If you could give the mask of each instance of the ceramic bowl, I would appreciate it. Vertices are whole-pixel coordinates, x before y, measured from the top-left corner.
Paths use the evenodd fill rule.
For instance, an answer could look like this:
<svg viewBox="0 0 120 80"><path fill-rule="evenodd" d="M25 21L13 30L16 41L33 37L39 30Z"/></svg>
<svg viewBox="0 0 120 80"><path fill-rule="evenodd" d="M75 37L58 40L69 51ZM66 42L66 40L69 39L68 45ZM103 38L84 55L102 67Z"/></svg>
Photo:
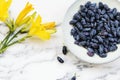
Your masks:
<svg viewBox="0 0 120 80"><path fill-rule="evenodd" d="M70 34L70 32L72 28L73 27L69 24L70 20L72 20L74 14L80 9L80 5L82 5L86 3L88 1L90 1L94 3L94 2L97 3L102 2L106 4L111 8L117 8L119 12L120 10L120 2L117 0L77 0L68 10L65 16L62 27L63 27L63 31L64 41L65 45L67 46L71 53L72 53L80 59L86 62L97 64L107 63L113 61L118 58L120 57L120 45L116 45L118 46L118 49L116 51L107 53L109 55L105 58L101 58L97 55L92 56L94 57L89 57L87 54L87 50L85 48L78 46L75 44L74 43L75 40L74 39Z"/></svg>

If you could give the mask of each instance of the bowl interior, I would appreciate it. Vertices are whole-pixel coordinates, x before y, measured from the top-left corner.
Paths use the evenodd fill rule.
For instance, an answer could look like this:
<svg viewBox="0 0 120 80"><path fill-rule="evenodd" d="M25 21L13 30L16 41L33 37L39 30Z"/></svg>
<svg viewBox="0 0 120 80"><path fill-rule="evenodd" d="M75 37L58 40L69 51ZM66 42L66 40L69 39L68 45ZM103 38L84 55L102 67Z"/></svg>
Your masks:
<svg viewBox="0 0 120 80"><path fill-rule="evenodd" d="M87 50L85 48L78 46L75 44L74 43L75 40L74 39L70 34L70 32L72 28L73 27L69 24L70 20L72 20L73 15L79 10L81 4L82 5L84 4L88 1L89 1L97 3L102 2L106 4L111 8L117 8L118 11L120 11L120 4L118 0L81 0L77 0L68 10L65 16L64 21L62 27L63 25L63 32L64 42L66 46L67 46L70 51L71 52L80 59L86 62L98 64L111 62L112 61L118 58L119 56L120 58L120 45L116 45L118 46L118 49L116 51L107 53L109 55L105 58L101 58L97 55L94 55L94 57L89 57L87 54Z"/></svg>

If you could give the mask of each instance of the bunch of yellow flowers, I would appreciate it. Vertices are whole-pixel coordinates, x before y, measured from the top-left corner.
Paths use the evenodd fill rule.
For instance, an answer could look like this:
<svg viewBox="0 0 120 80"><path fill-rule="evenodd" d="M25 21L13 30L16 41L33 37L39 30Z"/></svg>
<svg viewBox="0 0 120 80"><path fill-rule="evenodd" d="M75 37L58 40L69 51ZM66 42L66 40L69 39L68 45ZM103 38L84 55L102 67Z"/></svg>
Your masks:
<svg viewBox="0 0 120 80"><path fill-rule="evenodd" d="M56 31L55 25L56 26L55 22L42 23L42 19L40 15L35 12L33 7L31 3L30 5L29 1L24 8L19 14L16 19L12 19L9 14L9 8L12 2L12 0L0 0L0 21L2 21L9 29L9 31L7 35L0 43L0 53L2 53L10 46L16 43L19 43L23 41L27 38L34 36L35 36L41 39L42 40L46 40L50 39L51 34L55 33ZM17 40L14 38L17 38L18 34L19 35L22 34L27 34L21 38Z"/></svg>

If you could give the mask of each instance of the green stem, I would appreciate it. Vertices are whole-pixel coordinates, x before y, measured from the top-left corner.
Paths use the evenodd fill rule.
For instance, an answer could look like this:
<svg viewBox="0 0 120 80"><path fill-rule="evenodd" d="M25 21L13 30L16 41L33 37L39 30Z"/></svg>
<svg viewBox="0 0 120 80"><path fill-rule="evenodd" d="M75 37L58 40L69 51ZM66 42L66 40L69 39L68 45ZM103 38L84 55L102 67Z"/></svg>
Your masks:
<svg viewBox="0 0 120 80"><path fill-rule="evenodd" d="M8 36L3 45L7 45L7 42L11 36L11 34L14 32L10 32Z"/></svg>
<svg viewBox="0 0 120 80"><path fill-rule="evenodd" d="M0 54L2 54L8 47L3 48L5 49L0 49Z"/></svg>
<svg viewBox="0 0 120 80"><path fill-rule="evenodd" d="M1 43L0 52L0 53L5 51L7 48L8 46L9 48L8 44L17 36L18 33L19 35L20 30L15 34L13 35L11 39L10 38L11 36L10 35L14 33L10 31L9 33ZM10 39L10 40L9 41L9 39Z"/></svg>
<svg viewBox="0 0 120 80"><path fill-rule="evenodd" d="M9 32L7 36L4 38L0 44L0 45L4 43L9 36L10 36L11 32Z"/></svg>
<svg viewBox="0 0 120 80"><path fill-rule="evenodd" d="M0 48L3 49L1 48L5 47L6 43L7 42L9 38L12 33L13 32L9 32L8 35L3 39L5 40L2 40L1 44L0 42Z"/></svg>
<svg viewBox="0 0 120 80"><path fill-rule="evenodd" d="M4 47L0 49L0 54L1 54L6 51L6 49L10 46L4 46Z"/></svg>
<svg viewBox="0 0 120 80"><path fill-rule="evenodd" d="M26 41L24 40L28 38L32 36L26 36L22 38L16 41L15 41L8 45L8 47L17 43L19 43L24 41Z"/></svg>
<svg viewBox="0 0 120 80"><path fill-rule="evenodd" d="M8 44L19 34L21 30L18 31L18 32L13 35L13 37L6 43Z"/></svg>
<svg viewBox="0 0 120 80"><path fill-rule="evenodd" d="M21 30L19 30L16 34L15 33L9 41L10 35L8 37L4 43L4 45L3 43L1 49L4 49L6 46L7 48L7 46L17 35L17 33L18 35Z"/></svg>
<svg viewBox="0 0 120 80"><path fill-rule="evenodd" d="M0 54L4 52L7 48L17 43L23 42L24 40L32 36L26 36L22 38L9 44L0 49Z"/></svg>

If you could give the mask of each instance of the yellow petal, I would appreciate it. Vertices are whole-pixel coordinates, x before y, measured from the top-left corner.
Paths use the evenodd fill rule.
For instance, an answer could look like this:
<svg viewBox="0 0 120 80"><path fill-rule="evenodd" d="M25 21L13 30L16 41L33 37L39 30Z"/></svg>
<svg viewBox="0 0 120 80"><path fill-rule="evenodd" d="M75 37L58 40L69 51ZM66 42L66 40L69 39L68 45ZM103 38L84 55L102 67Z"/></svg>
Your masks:
<svg viewBox="0 0 120 80"><path fill-rule="evenodd" d="M38 12L35 12L30 16L34 19L37 13Z"/></svg>
<svg viewBox="0 0 120 80"><path fill-rule="evenodd" d="M12 0L0 0L0 20L4 22L5 22L8 17L9 17L8 10L12 2Z"/></svg>
<svg viewBox="0 0 120 80"><path fill-rule="evenodd" d="M28 34L30 35L34 34L37 29L36 30L35 21L34 23L33 21Z"/></svg>
<svg viewBox="0 0 120 80"><path fill-rule="evenodd" d="M40 38L42 40L49 40L50 38L50 33L49 33L45 31L40 31L33 33L36 34L34 35Z"/></svg>
<svg viewBox="0 0 120 80"><path fill-rule="evenodd" d="M51 34L56 32L56 29L54 28L55 24L55 22L45 23L47 24L41 24L42 20L41 16L39 15L38 15L35 21L33 21L32 25L29 31L28 35L32 36L36 36L40 38L42 40L46 40L50 39L50 36ZM49 27L48 28L48 26L49 26Z"/></svg>
<svg viewBox="0 0 120 80"><path fill-rule="evenodd" d="M20 13L17 18L15 24L18 25L19 25L20 22L25 18L28 13L34 9L32 5L33 4L31 4L28 2L25 7Z"/></svg>
<svg viewBox="0 0 120 80"><path fill-rule="evenodd" d="M5 7L6 5L6 8L7 10L10 6L12 2L12 0L7 0Z"/></svg>
<svg viewBox="0 0 120 80"><path fill-rule="evenodd" d="M33 13L33 14L26 17L20 22L18 26L20 26L24 24L30 24L32 22L36 15L36 12Z"/></svg>
<svg viewBox="0 0 120 80"><path fill-rule="evenodd" d="M20 26L30 21L31 20L31 16L28 16L20 22L19 25L16 26Z"/></svg>
<svg viewBox="0 0 120 80"><path fill-rule="evenodd" d="M38 37L42 40L46 40L50 39L50 33L41 28L37 28L34 26L33 25L30 29L29 34L30 36L34 36Z"/></svg>
<svg viewBox="0 0 120 80"><path fill-rule="evenodd" d="M36 27L36 22L33 22L28 34L31 36L35 36L40 38L42 40L46 40L50 39L50 33L45 30L47 29L43 28L45 27L40 25L40 23L38 27L38 23ZM37 21L37 20L36 19L36 21Z"/></svg>
<svg viewBox="0 0 120 80"><path fill-rule="evenodd" d="M28 32L30 28L31 23L33 20L34 19L30 19L27 23L26 25L25 23L21 31L21 32L25 33L23 32Z"/></svg>
<svg viewBox="0 0 120 80"><path fill-rule="evenodd" d="M41 25L40 24L42 21L42 19L40 15L38 15L35 21L37 25Z"/></svg>
<svg viewBox="0 0 120 80"><path fill-rule="evenodd" d="M56 26L55 22L50 22L42 24L46 29L51 29L55 27Z"/></svg>
<svg viewBox="0 0 120 80"><path fill-rule="evenodd" d="M50 30L46 30L47 32L51 34L56 33L56 29L52 29Z"/></svg>
<svg viewBox="0 0 120 80"><path fill-rule="evenodd" d="M5 14L1 16L3 17L0 16L0 20L4 22L5 22L9 15L8 13L3 13Z"/></svg>

